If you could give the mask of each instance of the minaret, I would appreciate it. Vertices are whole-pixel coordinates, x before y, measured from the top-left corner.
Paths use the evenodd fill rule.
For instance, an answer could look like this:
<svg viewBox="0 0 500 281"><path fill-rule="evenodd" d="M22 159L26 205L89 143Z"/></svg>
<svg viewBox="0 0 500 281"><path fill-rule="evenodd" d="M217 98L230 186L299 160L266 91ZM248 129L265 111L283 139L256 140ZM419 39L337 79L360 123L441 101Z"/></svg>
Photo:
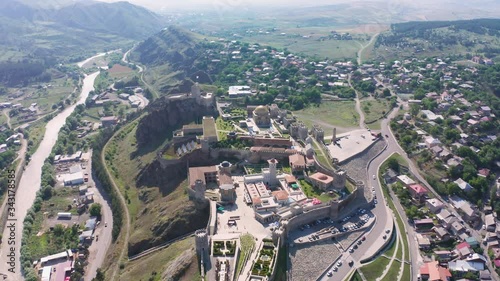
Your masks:
<svg viewBox="0 0 500 281"><path fill-rule="evenodd" d="M332 145L333 143L335 145L337 139L336 136L336 128L333 128Z"/></svg>

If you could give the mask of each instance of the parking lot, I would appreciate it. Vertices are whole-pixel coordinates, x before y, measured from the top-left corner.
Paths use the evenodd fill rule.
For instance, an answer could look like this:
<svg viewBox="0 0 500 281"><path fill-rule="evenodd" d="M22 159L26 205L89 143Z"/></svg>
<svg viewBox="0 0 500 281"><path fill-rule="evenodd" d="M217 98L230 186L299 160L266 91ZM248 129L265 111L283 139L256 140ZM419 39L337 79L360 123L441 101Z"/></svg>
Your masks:
<svg viewBox="0 0 500 281"><path fill-rule="evenodd" d="M356 231L364 227L369 222L370 218L373 218L373 214L369 211L365 209L359 209L354 215L347 216L340 220L335 221L328 217L316 220L304 225L300 226L297 231L292 231L290 234L291 239L297 244L301 244L329 238L338 237L348 233Z"/></svg>

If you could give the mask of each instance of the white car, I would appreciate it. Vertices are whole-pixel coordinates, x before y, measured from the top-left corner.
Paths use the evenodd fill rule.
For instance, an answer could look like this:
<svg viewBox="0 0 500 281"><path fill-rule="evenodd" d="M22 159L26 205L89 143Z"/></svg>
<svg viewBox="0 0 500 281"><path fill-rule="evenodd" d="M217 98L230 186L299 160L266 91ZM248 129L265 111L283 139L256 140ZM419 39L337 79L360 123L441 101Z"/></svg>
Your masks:
<svg viewBox="0 0 500 281"><path fill-rule="evenodd" d="M372 185L372 191L375 191L375 189Z"/></svg>
<svg viewBox="0 0 500 281"><path fill-rule="evenodd" d="M349 250L349 253L353 253L354 251L355 250L351 247Z"/></svg>
<svg viewBox="0 0 500 281"><path fill-rule="evenodd" d="M327 276L330 277L334 274L333 273L332 271L328 271Z"/></svg>
<svg viewBox="0 0 500 281"><path fill-rule="evenodd" d="M375 174L374 176L373 174L373 180L377 179L376 178Z"/></svg>
<svg viewBox="0 0 500 281"><path fill-rule="evenodd" d="M341 267L342 265L342 261L338 261L337 264L338 267Z"/></svg>

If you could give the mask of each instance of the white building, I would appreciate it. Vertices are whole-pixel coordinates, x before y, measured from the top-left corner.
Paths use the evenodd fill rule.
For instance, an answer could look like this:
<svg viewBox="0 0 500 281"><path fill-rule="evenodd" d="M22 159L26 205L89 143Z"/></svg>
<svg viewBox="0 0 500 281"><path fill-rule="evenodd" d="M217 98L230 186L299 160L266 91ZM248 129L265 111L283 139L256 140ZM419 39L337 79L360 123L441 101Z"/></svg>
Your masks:
<svg viewBox="0 0 500 281"><path fill-rule="evenodd" d="M229 97L234 97L232 98L238 97L250 95L252 95L251 88L248 86L230 86L228 91Z"/></svg>

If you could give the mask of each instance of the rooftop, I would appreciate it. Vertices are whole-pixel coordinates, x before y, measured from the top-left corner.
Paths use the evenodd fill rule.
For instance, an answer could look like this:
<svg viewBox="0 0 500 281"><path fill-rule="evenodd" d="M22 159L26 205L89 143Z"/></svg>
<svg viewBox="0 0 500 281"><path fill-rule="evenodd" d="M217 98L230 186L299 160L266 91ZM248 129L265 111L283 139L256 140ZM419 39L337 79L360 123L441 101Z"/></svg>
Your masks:
<svg viewBox="0 0 500 281"><path fill-rule="evenodd" d="M218 172L216 166L207 166L203 167L190 167L189 170L189 181L191 186L195 185L196 180L200 180L205 184L206 184L205 177L205 173L214 173Z"/></svg>
<svg viewBox="0 0 500 281"><path fill-rule="evenodd" d="M331 183L333 181L333 177L330 176L322 173L321 172L317 172L317 173L311 175L310 178L311 178L317 181L321 182L325 184Z"/></svg>
<svg viewBox="0 0 500 281"><path fill-rule="evenodd" d="M203 135L205 138L216 137L217 137L215 121L216 120L212 117L208 117L204 116L202 121L203 129Z"/></svg>

